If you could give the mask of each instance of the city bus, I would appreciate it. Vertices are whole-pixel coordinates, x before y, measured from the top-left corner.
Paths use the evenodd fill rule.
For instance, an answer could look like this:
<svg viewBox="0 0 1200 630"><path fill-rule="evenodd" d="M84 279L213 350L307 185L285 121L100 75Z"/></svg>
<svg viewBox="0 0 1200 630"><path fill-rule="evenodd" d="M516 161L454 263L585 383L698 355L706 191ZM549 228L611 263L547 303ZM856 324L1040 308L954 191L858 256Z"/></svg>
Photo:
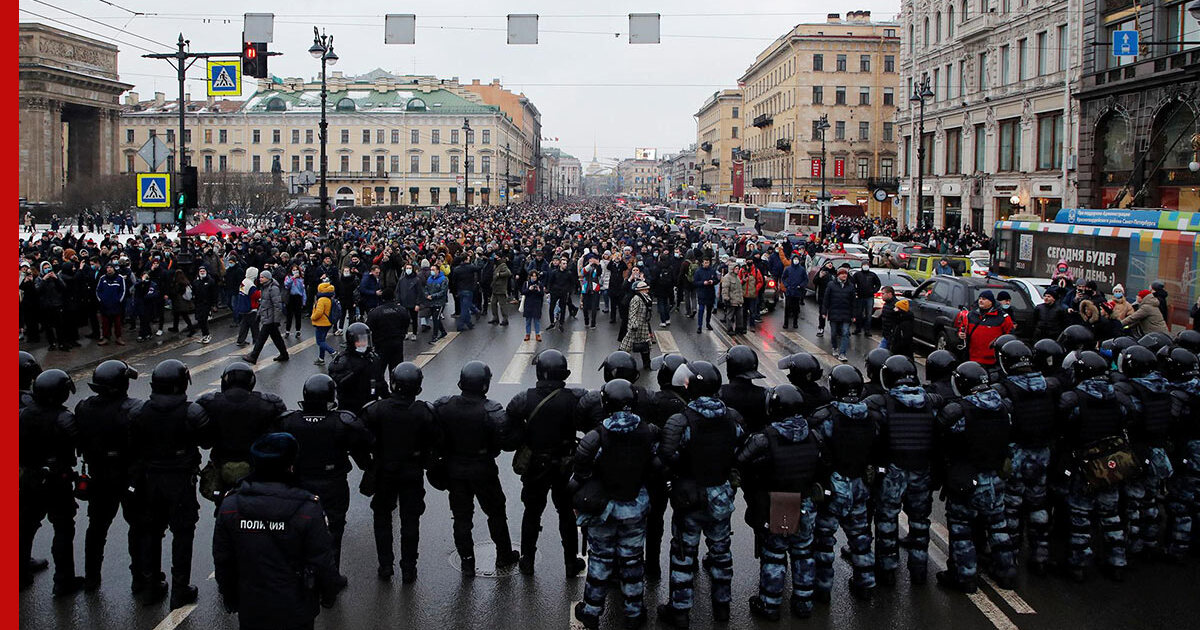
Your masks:
<svg viewBox="0 0 1200 630"><path fill-rule="evenodd" d="M774 235L783 233L792 234L800 234L806 236L813 233L820 234L822 225L822 216L818 206L802 203L770 202L759 210L759 220L763 234Z"/></svg>
<svg viewBox="0 0 1200 630"><path fill-rule="evenodd" d="M991 270L1005 276L1048 278L1054 274L1056 264L1061 259L1066 261L1077 282L1094 279L1101 291L1110 293L1114 285L1123 284L1130 298L1156 281L1163 282L1168 293L1169 319L1172 326L1187 326L1190 322L1190 307L1200 295L1200 277L1197 272L1200 261L1200 213L1182 212L1157 209L1061 209L1052 221L1000 221L995 224L995 245Z"/></svg>
<svg viewBox="0 0 1200 630"><path fill-rule="evenodd" d="M724 220L725 225L734 227L739 226L754 227L759 215L759 207L752 204L728 203L730 204L721 204L717 206L713 216L718 217Z"/></svg>

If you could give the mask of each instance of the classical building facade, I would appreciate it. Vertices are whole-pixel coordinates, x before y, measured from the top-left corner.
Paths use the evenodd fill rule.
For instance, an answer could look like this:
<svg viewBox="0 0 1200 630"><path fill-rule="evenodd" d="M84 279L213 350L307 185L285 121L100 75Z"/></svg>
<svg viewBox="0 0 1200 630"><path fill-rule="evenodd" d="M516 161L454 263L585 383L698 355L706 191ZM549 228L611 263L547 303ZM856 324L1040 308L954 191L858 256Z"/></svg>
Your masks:
<svg viewBox="0 0 1200 630"><path fill-rule="evenodd" d="M89 178L117 173L119 168L118 150L120 95L132 86L119 82L117 63L118 49L113 45L39 24L23 23L19 25L19 196L33 203L52 203L60 201L65 187L71 183L87 184Z"/></svg>
<svg viewBox="0 0 1200 630"><path fill-rule="evenodd" d="M499 106L486 104L481 96L451 80L425 76L397 76L378 70L354 78L332 71L328 80L328 116L327 177L332 205L499 205L506 172L511 183L512 201L522 200L528 187L520 184L521 173L532 175L537 161L528 152L535 143L525 136L522 126ZM262 84L259 91L238 106L226 108L215 102L189 105L186 140L191 163L199 168L201 182L221 172L270 172L277 167L289 182L319 171L320 84L297 79L281 79ZM136 152L151 134L157 134L173 147L178 121L174 102L132 103L122 115L121 151L125 154L125 170L140 168ZM317 186L309 184L309 195L316 194Z"/></svg>
<svg viewBox="0 0 1200 630"><path fill-rule="evenodd" d="M739 89L727 89L716 92L706 100L695 115L697 127L696 162L699 188L697 200L724 204L734 198L733 163L741 148L746 125L743 120L743 91ZM748 193L748 181L741 194Z"/></svg>
<svg viewBox="0 0 1200 630"><path fill-rule="evenodd" d="M1188 2L1182 0L1137 4L1130 0L1076 0L1087 18L1082 35L1084 41L1110 42L1115 30L1137 30L1142 42L1160 42L1142 46L1137 57L1116 58L1108 47L1083 46L1083 76L1076 95L1081 111L1079 135L1079 204L1088 207L1129 206L1165 208L1175 210L1200 210L1200 174L1190 170L1189 165L1200 160L1200 21L1186 10Z"/></svg>
<svg viewBox="0 0 1200 630"><path fill-rule="evenodd" d="M573 156L555 147L545 147L543 151L542 168L545 180L545 195L549 198L556 199L579 196L581 191L583 176L583 170L580 161Z"/></svg>
<svg viewBox="0 0 1200 630"><path fill-rule="evenodd" d="M697 159L697 147L693 145L687 149L668 155L663 161L663 175L664 185L668 198L681 199L695 199L698 191L698 174L696 169Z"/></svg>
<svg viewBox="0 0 1200 630"><path fill-rule="evenodd" d="M1078 79L1081 48L1077 16L1068 10L1068 2L1049 0L985 0L976 3L957 0L905 0L900 15L904 36L899 64L903 88L897 116L901 146L903 218L908 225L965 226L990 232L992 223L1019 212L1052 219L1059 209L1076 204L1075 170L1079 109L1071 102L1071 87ZM927 78L932 96L925 99L924 136L920 132L920 103L911 100L915 86ZM919 146L925 146L922 195L916 194ZM918 213L918 195L925 206Z"/></svg>
<svg viewBox="0 0 1200 630"><path fill-rule="evenodd" d="M619 193L640 197L656 198L662 196L661 170L659 161L655 160L630 158L622 160L618 163L616 170L617 180L617 189Z"/></svg>
<svg viewBox="0 0 1200 630"><path fill-rule="evenodd" d="M742 148L750 154L744 176L750 201L757 203L818 200L824 175L826 193L835 203L859 205L874 216L891 214L891 196L880 202L870 198L875 189L896 193L896 152L895 115L900 83L897 65L900 48L900 24L891 22L872 22L869 11L852 11L843 19L835 13L828 14L826 22L796 25L760 53L741 78L744 106L741 113L745 124ZM822 135L818 122L826 115L829 127ZM824 137L825 161L822 167L822 141Z"/></svg>
<svg viewBox="0 0 1200 630"><path fill-rule="evenodd" d="M514 200L533 193L537 188L540 177L537 166L539 161L534 158L542 153L541 140L542 127L539 110L535 107L531 100L522 93L514 93L504 88L499 79L494 79L488 84L482 84L476 78L469 84L462 84L463 88L480 96L485 104L497 106L509 117L520 130L520 147L506 140L505 153L516 157L508 173L500 173L507 177ZM457 77L451 80L457 83Z"/></svg>

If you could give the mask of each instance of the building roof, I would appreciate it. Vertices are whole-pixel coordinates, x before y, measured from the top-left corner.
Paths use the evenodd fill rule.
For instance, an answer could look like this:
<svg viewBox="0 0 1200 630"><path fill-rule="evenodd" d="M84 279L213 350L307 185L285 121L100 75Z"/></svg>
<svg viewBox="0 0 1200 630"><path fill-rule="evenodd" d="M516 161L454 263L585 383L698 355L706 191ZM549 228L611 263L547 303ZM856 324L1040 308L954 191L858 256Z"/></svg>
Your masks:
<svg viewBox="0 0 1200 630"><path fill-rule="evenodd" d="M543 147L542 150L543 154L559 159L573 159L577 160L578 159L556 147Z"/></svg>
<svg viewBox="0 0 1200 630"><path fill-rule="evenodd" d="M436 89L430 91L394 89L380 91L370 82L363 80L349 84L346 89L328 93L327 110L331 112L342 111L352 103L354 111L365 113L425 113L462 115L467 114L495 114L501 111L499 107L472 102L448 90ZM320 85L306 85L301 89L289 91L275 89L258 91L247 100L243 110L248 113L265 112L280 112L277 107L283 106L282 112L314 113L320 111Z"/></svg>

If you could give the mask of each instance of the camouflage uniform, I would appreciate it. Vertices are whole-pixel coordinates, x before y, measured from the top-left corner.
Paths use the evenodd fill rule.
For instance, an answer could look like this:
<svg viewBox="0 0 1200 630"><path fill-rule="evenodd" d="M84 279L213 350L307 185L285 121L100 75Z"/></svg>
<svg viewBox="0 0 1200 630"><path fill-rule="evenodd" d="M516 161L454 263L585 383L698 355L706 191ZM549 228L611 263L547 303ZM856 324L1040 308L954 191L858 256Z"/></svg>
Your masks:
<svg viewBox="0 0 1200 630"><path fill-rule="evenodd" d="M1181 421L1179 434L1176 439L1175 474L1167 483L1167 499L1166 506L1169 517L1169 529L1166 550L1169 557L1176 560L1183 560L1194 542L1195 524L1200 517L1200 419L1200 379L1193 379L1176 386L1177 391L1187 393L1189 412Z"/></svg>

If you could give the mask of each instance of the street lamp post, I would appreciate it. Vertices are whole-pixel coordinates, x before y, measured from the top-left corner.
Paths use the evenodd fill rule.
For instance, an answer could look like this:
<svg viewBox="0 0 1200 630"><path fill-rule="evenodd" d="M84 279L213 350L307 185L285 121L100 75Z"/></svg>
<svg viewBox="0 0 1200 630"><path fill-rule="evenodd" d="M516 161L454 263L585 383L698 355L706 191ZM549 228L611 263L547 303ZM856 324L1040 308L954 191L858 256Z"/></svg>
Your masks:
<svg viewBox="0 0 1200 630"><path fill-rule="evenodd" d="M335 65L338 59L333 47L333 35L327 35L314 26L314 41L309 50L310 55L321 60L321 89L320 93L321 105L321 116L319 124L320 150L319 160L320 180L319 186L320 206L320 227L322 234L326 234L328 208L329 204L327 182L327 93L326 70L328 65Z"/></svg>
<svg viewBox="0 0 1200 630"><path fill-rule="evenodd" d="M818 122L818 129L821 134L821 158L820 162L821 192L819 198L822 220L824 222L827 205L826 180L826 132L830 127L828 120L827 114L822 114Z"/></svg>
<svg viewBox="0 0 1200 630"><path fill-rule="evenodd" d="M505 196L505 205L507 208L510 204L511 197L510 182L510 171L509 173L511 158L510 142L506 142L505 148L506 150L506 163L504 188Z"/></svg>
<svg viewBox="0 0 1200 630"><path fill-rule="evenodd" d="M925 156L924 133L924 108L926 100L934 96L927 75L914 87L914 91L910 98L910 102L919 104L919 123L917 155L918 161L918 171L916 221L919 229L924 227L923 214L923 177Z"/></svg>
<svg viewBox="0 0 1200 630"><path fill-rule="evenodd" d="M471 129L469 123L469 119L465 118L462 128L463 132L464 152L464 162L463 166L465 175L464 180L464 188L463 193L464 207L468 207L467 198L467 191L471 183L470 178L471 174L469 156L469 142Z"/></svg>

